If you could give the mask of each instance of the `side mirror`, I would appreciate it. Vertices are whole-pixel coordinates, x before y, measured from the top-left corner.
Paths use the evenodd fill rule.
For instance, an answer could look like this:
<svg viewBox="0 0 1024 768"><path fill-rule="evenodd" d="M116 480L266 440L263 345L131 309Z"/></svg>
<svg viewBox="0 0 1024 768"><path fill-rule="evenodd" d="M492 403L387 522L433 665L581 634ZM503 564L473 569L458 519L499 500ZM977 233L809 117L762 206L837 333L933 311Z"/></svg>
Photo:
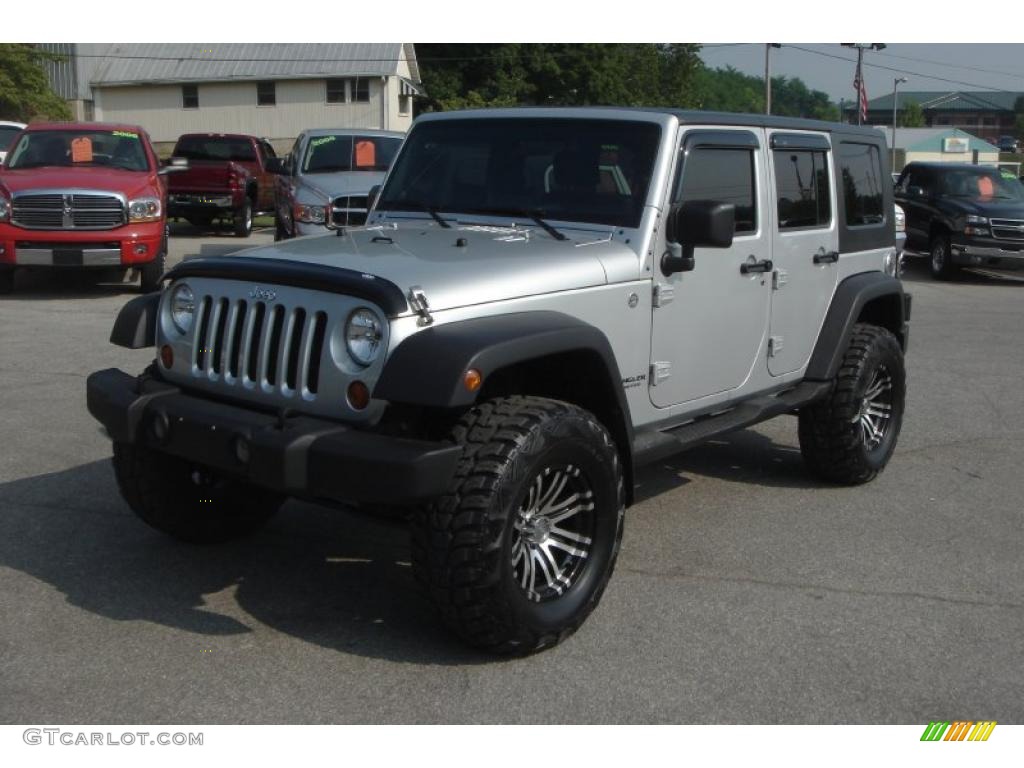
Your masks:
<svg viewBox="0 0 1024 768"><path fill-rule="evenodd" d="M371 187L367 195L367 202L366 206L368 214L373 209L379 196L381 189L381 185L378 184Z"/></svg>
<svg viewBox="0 0 1024 768"><path fill-rule="evenodd" d="M664 253L661 262L661 268L664 275L693 270L695 266L694 251L696 247L725 248L731 247L735 229L735 205L714 201L691 201L670 210L667 222L666 237L669 243L677 246Z"/></svg>
<svg viewBox="0 0 1024 768"><path fill-rule="evenodd" d="M281 158L267 158L265 165L267 172L278 175L288 175L288 170L286 162Z"/></svg>
<svg viewBox="0 0 1024 768"><path fill-rule="evenodd" d="M189 164L187 158L177 157L173 157L158 170L158 175L165 175L178 172L189 170Z"/></svg>

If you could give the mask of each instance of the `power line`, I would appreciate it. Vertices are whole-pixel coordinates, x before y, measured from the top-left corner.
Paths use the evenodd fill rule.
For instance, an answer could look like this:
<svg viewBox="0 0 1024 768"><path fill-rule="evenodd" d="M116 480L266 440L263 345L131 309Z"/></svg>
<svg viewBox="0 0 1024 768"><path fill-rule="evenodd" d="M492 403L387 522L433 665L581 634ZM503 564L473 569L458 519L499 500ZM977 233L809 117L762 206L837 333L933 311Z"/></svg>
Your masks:
<svg viewBox="0 0 1024 768"><path fill-rule="evenodd" d="M864 62L862 66L894 72L913 75L919 77L959 85L963 85L982 90L997 92L1006 91L1004 89L936 76L912 71L907 69L890 67L883 65ZM856 60L847 57L806 48L796 45L789 44L784 47L855 64Z"/></svg>
<svg viewBox="0 0 1024 768"><path fill-rule="evenodd" d="M955 65L928 59L924 59L880 52L876 52L875 55L904 60L936 65L953 69L960 69L1021 79L1024 79L1024 73L1013 73L976 67L972 67L967 65Z"/></svg>

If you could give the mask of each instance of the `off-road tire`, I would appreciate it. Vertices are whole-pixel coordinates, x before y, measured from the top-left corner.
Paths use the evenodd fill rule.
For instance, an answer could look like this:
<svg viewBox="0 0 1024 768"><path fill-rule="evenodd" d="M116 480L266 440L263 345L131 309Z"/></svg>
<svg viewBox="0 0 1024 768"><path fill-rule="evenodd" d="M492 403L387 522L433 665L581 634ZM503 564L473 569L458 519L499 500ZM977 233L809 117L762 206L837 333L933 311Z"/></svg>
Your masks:
<svg viewBox="0 0 1024 768"><path fill-rule="evenodd" d="M160 279L164 273L166 264L166 256L168 249L168 241L166 233L161 245L161 250L153 260L143 265L139 270L140 276L140 287L142 293L150 293L159 290L160 286Z"/></svg>
<svg viewBox="0 0 1024 768"><path fill-rule="evenodd" d="M262 527L283 503L283 497L237 480L226 478L184 460L142 446L115 442L113 460L116 477L122 496L139 518L152 527L179 540L197 544L221 543L250 534Z"/></svg>
<svg viewBox="0 0 1024 768"><path fill-rule="evenodd" d="M949 236L945 234L936 234L932 239L929 245L929 269L933 278L940 280L953 280L960 274L960 267L953 262L950 246Z"/></svg>
<svg viewBox="0 0 1024 768"><path fill-rule="evenodd" d="M286 228L278 216L275 216L275 228L274 241L278 242L291 238Z"/></svg>
<svg viewBox="0 0 1024 768"><path fill-rule="evenodd" d="M253 227L253 206L250 198L246 197L242 206L234 211L233 220L233 232L235 236L245 238L251 235Z"/></svg>
<svg viewBox="0 0 1024 768"><path fill-rule="evenodd" d="M605 427L589 412L568 403L536 397L516 396L485 401L467 412L452 431L452 439L463 447L463 454L448 494L413 518L413 572L437 608L444 623L469 644L502 655L526 655L555 645L573 633L596 607L612 573L621 542L624 510L623 474L618 451ZM530 598L515 572L512 549L517 522L521 526L520 510L553 467L567 467L575 482L585 482L592 492L580 496L593 533L588 554L563 592L542 601Z"/></svg>
<svg viewBox="0 0 1024 768"><path fill-rule="evenodd" d="M826 398L801 409L799 413L799 441L805 464L817 477L830 482L851 485L865 483L875 478L886 466L895 448L904 415L906 382L902 349L893 334L886 329L868 324L856 324L830 395ZM891 380L889 416L879 443L870 448L861 432L860 421L868 390L878 375L887 375Z"/></svg>

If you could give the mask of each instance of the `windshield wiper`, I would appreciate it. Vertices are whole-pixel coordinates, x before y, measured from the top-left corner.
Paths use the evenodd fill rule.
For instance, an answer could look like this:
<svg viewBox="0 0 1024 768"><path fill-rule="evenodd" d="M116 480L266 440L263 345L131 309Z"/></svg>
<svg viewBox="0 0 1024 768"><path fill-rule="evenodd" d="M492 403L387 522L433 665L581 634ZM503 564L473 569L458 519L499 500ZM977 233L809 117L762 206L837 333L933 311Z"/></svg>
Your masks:
<svg viewBox="0 0 1024 768"><path fill-rule="evenodd" d="M543 219L544 212L540 210L513 210L511 211L492 211L495 213L503 213L510 216L524 216L529 218L535 223L547 232L550 236L559 241L564 241L569 238Z"/></svg>
<svg viewBox="0 0 1024 768"><path fill-rule="evenodd" d="M406 206L410 206L415 210L420 210L429 214L441 227L446 229L451 228L450 224L440 216L437 209L424 203L415 201L403 200L395 201L395 205ZM383 209L386 210L399 210L397 209Z"/></svg>

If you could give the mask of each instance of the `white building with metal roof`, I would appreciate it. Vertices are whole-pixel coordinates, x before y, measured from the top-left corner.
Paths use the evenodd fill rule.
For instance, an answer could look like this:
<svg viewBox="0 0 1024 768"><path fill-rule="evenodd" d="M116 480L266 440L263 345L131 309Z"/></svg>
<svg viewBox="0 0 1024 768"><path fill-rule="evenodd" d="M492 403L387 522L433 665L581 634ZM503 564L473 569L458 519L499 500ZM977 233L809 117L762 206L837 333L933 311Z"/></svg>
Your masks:
<svg viewBox="0 0 1024 768"><path fill-rule="evenodd" d="M266 137L283 149L304 129L323 127L366 128L407 131L412 119L412 97L420 91L420 75L412 43L272 44L131 44L60 44L65 61L51 67L51 79L71 102L78 118L142 125L157 143L173 142L184 132L244 133Z"/></svg>

